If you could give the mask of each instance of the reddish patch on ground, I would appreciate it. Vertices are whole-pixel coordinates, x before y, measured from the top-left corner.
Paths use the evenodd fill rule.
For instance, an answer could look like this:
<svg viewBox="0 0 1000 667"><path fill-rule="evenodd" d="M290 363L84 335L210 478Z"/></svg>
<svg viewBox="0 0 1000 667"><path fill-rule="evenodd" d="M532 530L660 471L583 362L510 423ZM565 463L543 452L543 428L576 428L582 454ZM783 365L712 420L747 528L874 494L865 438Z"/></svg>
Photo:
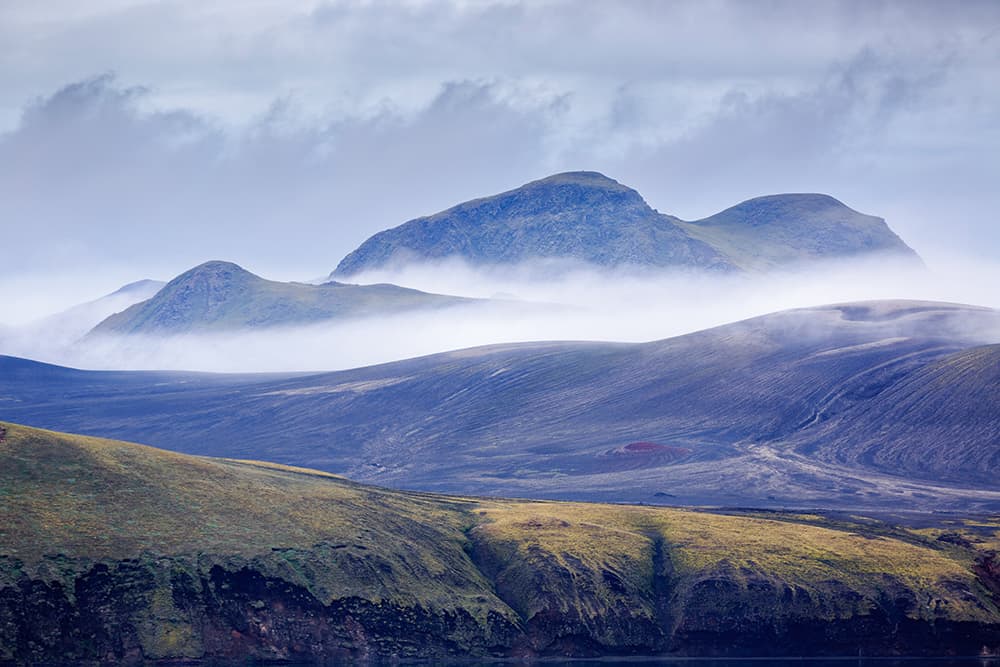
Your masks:
<svg viewBox="0 0 1000 667"><path fill-rule="evenodd" d="M667 449L667 446L661 445L656 443L643 441L644 442L636 442L628 444L624 447L624 451L629 452L647 452L658 451L663 449Z"/></svg>

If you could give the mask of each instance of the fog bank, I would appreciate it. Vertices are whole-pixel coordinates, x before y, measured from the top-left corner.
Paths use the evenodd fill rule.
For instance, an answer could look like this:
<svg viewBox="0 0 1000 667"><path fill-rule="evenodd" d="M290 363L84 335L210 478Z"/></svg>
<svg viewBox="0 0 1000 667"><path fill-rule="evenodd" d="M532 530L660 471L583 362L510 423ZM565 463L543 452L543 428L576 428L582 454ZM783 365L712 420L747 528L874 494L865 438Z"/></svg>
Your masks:
<svg viewBox="0 0 1000 667"><path fill-rule="evenodd" d="M963 260L921 268L884 259L823 264L808 270L750 276L598 271L581 267L557 277L540 264L512 269L480 270L455 262L361 276L364 282L392 282L433 292L494 299L491 303L384 317L329 322L300 327L162 337L136 336L77 340L82 325L12 327L0 332L0 353L78 367L100 369L163 369L217 371L300 371L344 369L479 345L548 340L581 340L639 342L662 339L781 310L849 301L880 299L911 299L955 302L1000 308L1000 266Z"/></svg>

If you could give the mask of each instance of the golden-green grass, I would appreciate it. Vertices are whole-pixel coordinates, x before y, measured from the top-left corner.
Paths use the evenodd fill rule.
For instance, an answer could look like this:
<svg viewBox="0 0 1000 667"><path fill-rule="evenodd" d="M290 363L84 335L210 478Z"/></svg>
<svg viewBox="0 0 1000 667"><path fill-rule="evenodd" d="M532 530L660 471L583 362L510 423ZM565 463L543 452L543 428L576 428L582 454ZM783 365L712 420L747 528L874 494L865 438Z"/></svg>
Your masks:
<svg viewBox="0 0 1000 667"><path fill-rule="evenodd" d="M969 571L974 558L968 553L958 553L949 544L936 548L903 539L830 528L784 519L768 519L681 509L565 503L507 502L484 506L483 513L491 522L479 528L498 540L517 545L525 554L533 550L554 554L564 566L567 555L600 568L629 572L641 578L648 576L652 564L644 554L652 553L654 540L663 540L677 581L687 585L707 576L721 575L743 587L750 577L763 577L805 593L814 601L832 597L837 590L850 589L865 597L857 605L846 607L827 599L826 615L841 617L869 611L868 607L886 588L890 580L894 589L910 591L919 603L912 616L932 618L943 604L954 617L983 620L995 617L996 607L964 592L980 590ZM804 518L819 521L823 517L809 516Z"/></svg>
<svg viewBox="0 0 1000 667"><path fill-rule="evenodd" d="M461 596L478 597L489 586L463 553L466 501L394 492L362 486L326 473L269 464L194 457L128 443L7 425L6 443L0 444L0 553L32 564L47 555L119 560L144 554L223 554L250 558L276 549L309 550L322 543L336 549L337 557L346 563L344 571L326 570L313 587L326 599L346 594L362 594L375 601L385 598L445 606L467 603ZM367 576L347 576L360 567Z"/></svg>
<svg viewBox="0 0 1000 667"><path fill-rule="evenodd" d="M958 539L966 541L969 547L979 553L986 553L1000 551L1000 517L994 516L965 519L957 519L944 522L940 525L916 529L913 532L932 540L941 541Z"/></svg>
<svg viewBox="0 0 1000 667"><path fill-rule="evenodd" d="M491 609L514 619L554 605L592 619L621 603L641 618L655 616L658 578L669 582L674 607L701 603L697 586L706 581L725 580L767 613L794 613L841 618L870 612L882 599L904 593L916 601L908 616L998 622L1000 614L971 569L977 550L934 541L936 536L905 530L874 532L865 518L830 521L819 515L740 516L685 509L575 503L459 498L374 488L321 472L264 463L194 457L121 442L7 425L6 441L0 444L0 553L31 565L56 557L117 560L153 555L218 554L247 559L278 554L285 566L325 600L348 595L435 608L463 607L480 618Z"/></svg>

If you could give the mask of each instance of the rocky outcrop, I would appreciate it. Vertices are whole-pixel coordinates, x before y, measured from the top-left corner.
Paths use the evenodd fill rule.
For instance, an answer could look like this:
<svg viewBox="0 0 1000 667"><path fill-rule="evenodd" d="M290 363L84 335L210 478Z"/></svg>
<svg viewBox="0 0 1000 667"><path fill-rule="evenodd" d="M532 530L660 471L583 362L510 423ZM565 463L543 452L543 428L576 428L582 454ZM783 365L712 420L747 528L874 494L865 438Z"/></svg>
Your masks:
<svg viewBox="0 0 1000 667"><path fill-rule="evenodd" d="M311 587L272 572L278 566L277 557L246 562L204 555L186 558L159 558L152 556L118 562L63 561L46 563L59 571L26 573L19 562L4 562L5 583L0 589L0 660L31 662L186 660L207 658L277 660L503 654L521 634L510 619L495 613L476 619L467 609L428 609L418 603L410 606L355 596L324 601Z"/></svg>
<svg viewBox="0 0 1000 667"><path fill-rule="evenodd" d="M976 563L972 568L981 582L992 594L996 603L1000 606L1000 554L994 551L990 551L976 559Z"/></svg>
<svg viewBox="0 0 1000 667"><path fill-rule="evenodd" d="M449 609L366 598L360 581L357 595L329 599L281 567L279 555L248 560L215 556L155 557L96 562L52 557L33 569L13 559L0 559L0 663L94 661L125 663L206 659L280 661L327 659L389 659L488 656L528 657L535 656L673 655L693 656L868 655L971 655L1000 653L1000 624L911 617L914 600L903 591L863 614L831 619L819 618L808 593L759 576L745 586L720 574L681 584L662 559L649 586L636 589L614 571L504 563L504 545L470 544L471 552L493 576L497 595L518 612L516 618L498 609L479 614L460 606Z"/></svg>

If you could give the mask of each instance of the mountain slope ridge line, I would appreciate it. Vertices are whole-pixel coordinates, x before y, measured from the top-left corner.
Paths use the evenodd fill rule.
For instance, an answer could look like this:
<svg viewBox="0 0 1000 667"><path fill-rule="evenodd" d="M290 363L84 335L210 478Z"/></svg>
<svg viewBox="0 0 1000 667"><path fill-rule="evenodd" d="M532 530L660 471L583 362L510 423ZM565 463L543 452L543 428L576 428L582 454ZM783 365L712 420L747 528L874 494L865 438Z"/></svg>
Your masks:
<svg viewBox="0 0 1000 667"><path fill-rule="evenodd" d="M715 272L758 271L826 259L883 253L920 263L918 256L880 218L861 214L828 195L803 193L764 196L750 199L701 220L688 221L653 210L636 191L597 172L568 172L543 178L496 195L475 199L374 234L342 259L330 278L363 274L367 271L398 268L406 264L460 258L476 267L517 264L528 261L567 261L603 267L677 268Z"/></svg>
<svg viewBox="0 0 1000 667"><path fill-rule="evenodd" d="M296 325L410 312L423 309L432 310L484 302L476 299L436 294L389 284L355 285L331 281L318 285L295 282L280 282L264 279L231 262L213 260L196 266L173 279L151 297L105 319L92 329L88 336L143 334L158 335L196 332L227 331Z"/></svg>

